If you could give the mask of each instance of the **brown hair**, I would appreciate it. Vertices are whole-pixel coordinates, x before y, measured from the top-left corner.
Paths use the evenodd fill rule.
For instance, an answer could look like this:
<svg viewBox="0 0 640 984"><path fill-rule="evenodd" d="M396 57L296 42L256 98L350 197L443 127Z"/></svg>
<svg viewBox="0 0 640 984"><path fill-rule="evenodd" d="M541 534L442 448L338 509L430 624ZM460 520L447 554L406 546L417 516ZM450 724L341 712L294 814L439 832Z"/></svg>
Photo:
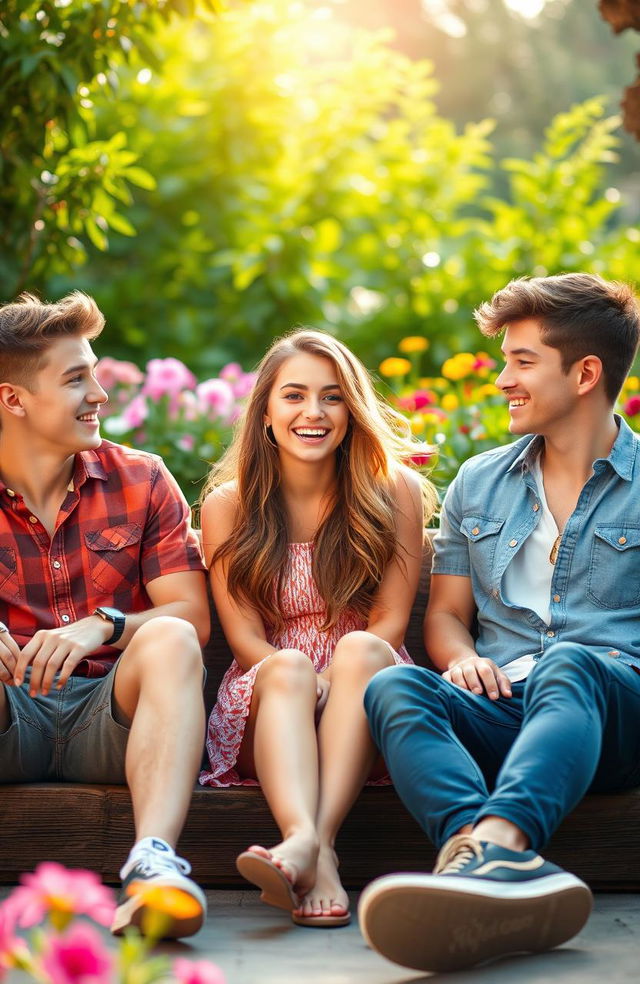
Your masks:
<svg viewBox="0 0 640 984"><path fill-rule="evenodd" d="M55 339L69 335L78 335L93 339L100 334L104 326L104 317L92 298L77 289L55 303L44 303L30 293L22 293L15 302L0 306L0 382L10 382L27 387L32 384L33 378L45 363L47 350Z"/></svg>
<svg viewBox="0 0 640 984"><path fill-rule="evenodd" d="M233 598L244 600L257 609L267 624L280 626L280 612L274 611L273 586L275 580L279 601L287 557L287 516L279 487L280 475L278 449L266 436L263 420L273 383L284 361L301 352L331 359L349 414L348 432L338 453L337 482L334 504L316 531L312 574L327 607L325 630L348 608L366 616L387 566L397 552L393 483L403 463L420 449L412 439L409 422L377 396L366 368L340 341L323 332L303 328L276 341L260 363L254 387L230 448L213 468L202 494L203 499L212 489L232 480L237 485L237 511L231 536L214 554L213 561L228 558L228 588ZM430 518L438 501L432 483L422 479L425 518Z"/></svg>
<svg viewBox="0 0 640 984"><path fill-rule="evenodd" d="M563 370L566 374L575 362L589 355L596 355L602 362L605 392L612 405L615 401L636 355L640 333L640 308L632 287L622 282L608 282L596 275L584 273L570 273L548 277L515 279L476 310L474 315L481 332L487 337L496 337L508 324L529 318L539 321L543 343L560 350Z"/></svg>

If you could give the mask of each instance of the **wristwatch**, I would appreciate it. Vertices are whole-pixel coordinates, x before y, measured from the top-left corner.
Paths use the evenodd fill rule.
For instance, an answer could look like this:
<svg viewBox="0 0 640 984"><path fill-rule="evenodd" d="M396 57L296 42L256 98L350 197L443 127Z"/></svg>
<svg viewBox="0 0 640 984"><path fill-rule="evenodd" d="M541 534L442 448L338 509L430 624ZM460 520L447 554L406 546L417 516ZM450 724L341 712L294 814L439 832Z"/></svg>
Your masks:
<svg viewBox="0 0 640 984"><path fill-rule="evenodd" d="M113 625L113 631L111 636L104 641L106 645L112 644L118 641L122 635L125 627L126 619L125 615L117 609L111 607L101 606L95 609L93 614L100 617L105 621L110 621Z"/></svg>

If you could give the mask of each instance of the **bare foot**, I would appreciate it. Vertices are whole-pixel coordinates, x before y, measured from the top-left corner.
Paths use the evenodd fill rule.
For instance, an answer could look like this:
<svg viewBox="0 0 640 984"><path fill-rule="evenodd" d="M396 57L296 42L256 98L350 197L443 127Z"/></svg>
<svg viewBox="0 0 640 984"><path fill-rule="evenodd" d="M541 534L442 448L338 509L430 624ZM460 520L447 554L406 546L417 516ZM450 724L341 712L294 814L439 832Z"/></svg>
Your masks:
<svg viewBox="0 0 640 984"><path fill-rule="evenodd" d="M307 916L338 916L346 914L349 908L349 902L348 897L341 883L338 872L338 860L335 851L328 845L322 845L318 857L315 883L302 900L300 907L294 910L295 915Z"/></svg>
<svg viewBox="0 0 640 984"><path fill-rule="evenodd" d="M318 855L318 842L315 833L296 832L272 848L267 849L259 845L251 845L248 850L270 860L281 869L299 896L305 895L313 886L316 876L316 866Z"/></svg>

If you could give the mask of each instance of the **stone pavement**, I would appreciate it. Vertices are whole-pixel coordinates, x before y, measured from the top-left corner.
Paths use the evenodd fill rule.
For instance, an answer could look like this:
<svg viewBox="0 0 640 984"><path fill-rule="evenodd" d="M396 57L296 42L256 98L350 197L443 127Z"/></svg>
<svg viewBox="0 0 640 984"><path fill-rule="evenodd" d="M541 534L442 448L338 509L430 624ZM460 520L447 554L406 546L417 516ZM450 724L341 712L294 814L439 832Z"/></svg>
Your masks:
<svg viewBox="0 0 640 984"><path fill-rule="evenodd" d="M209 915L205 927L191 940L162 947L166 952L194 959L208 959L218 964L226 975L228 984L405 984L419 984L438 976L449 984L539 984L560 981L564 984L620 984L640 982L640 894L600 894L596 896L594 911L584 931L572 941L551 952L534 956L512 957L472 971L443 975L425 975L393 965L366 947L354 920L351 926L338 929L311 929L292 926L285 912L262 905L256 891L219 891L208 891ZM353 893L351 906L355 909L358 893Z"/></svg>

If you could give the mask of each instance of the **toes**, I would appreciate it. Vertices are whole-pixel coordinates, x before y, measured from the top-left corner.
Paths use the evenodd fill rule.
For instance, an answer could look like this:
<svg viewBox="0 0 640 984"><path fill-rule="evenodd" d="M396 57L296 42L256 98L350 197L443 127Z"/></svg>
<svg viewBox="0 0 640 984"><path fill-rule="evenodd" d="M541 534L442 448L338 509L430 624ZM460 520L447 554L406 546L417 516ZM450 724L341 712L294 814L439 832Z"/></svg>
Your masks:
<svg viewBox="0 0 640 984"><path fill-rule="evenodd" d="M247 848L248 851L273 862L277 864L277 860L274 858L269 850L260 845L252 845Z"/></svg>

